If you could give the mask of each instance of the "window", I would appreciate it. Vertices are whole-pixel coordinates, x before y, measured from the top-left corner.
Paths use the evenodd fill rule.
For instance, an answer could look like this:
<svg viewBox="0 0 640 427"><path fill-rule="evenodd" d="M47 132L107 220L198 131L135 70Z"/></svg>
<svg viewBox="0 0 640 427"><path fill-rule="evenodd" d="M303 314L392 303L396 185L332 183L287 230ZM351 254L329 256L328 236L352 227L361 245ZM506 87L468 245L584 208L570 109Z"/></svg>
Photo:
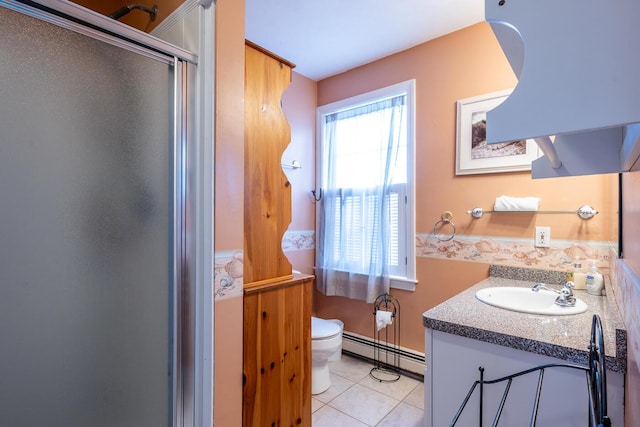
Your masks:
<svg viewBox="0 0 640 427"><path fill-rule="evenodd" d="M318 108L318 187L322 189L322 199L319 204L318 221L318 267L362 275L389 275L392 287L413 290L415 283L414 169L414 96L414 81L407 82L327 105Z"/></svg>

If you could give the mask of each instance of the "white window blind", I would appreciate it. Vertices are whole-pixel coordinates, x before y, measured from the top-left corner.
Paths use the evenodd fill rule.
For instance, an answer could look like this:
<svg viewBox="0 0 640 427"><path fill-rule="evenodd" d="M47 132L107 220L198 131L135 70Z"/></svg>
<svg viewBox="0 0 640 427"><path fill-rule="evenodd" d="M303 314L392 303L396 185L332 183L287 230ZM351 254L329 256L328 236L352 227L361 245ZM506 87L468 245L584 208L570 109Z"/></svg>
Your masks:
<svg viewBox="0 0 640 427"><path fill-rule="evenodd" d="M333 254L333 262L342 269L359 273L368 274L369 261L378 262L377 251L379 242L378 238L379 232L376 226L380 209L381 209L376 189L364 189L345 192L325 193L326 202L333 203L336 215L333 224L332 233L336 249ZM390 231L386 248L386 258L389 268L389 275L406 277L406 251L404 247L406 243L406 208L405 195L406 185L398 184L393 186L393 190L385 196L387 215ZM342 221L342 211L349 220Z"/></svg>

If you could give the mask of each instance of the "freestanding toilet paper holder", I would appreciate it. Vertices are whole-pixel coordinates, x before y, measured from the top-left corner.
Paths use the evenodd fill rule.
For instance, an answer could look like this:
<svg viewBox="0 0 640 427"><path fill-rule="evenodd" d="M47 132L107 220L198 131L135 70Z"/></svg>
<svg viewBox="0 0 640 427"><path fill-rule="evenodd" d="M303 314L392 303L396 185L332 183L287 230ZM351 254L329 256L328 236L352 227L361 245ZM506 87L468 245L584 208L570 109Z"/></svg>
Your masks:
<svg viewBox="0 0 640 427"><path fill-rule="evenodd" d="M370 371L370 376L375 379L381 382L392 382L397 381L400 377L400 353L399 349L400 337L400 305L397 299L388 293L386 293L377 297L374 303L374 366ZM388 323L388 317L392 320Z"/></svg>

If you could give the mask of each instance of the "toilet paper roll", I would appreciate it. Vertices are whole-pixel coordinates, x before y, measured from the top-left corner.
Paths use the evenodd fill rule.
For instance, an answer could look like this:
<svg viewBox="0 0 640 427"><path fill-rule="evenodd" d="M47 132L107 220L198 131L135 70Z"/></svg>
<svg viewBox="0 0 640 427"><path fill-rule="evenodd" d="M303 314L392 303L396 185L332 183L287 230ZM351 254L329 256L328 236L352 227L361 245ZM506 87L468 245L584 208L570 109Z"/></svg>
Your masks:
<svg viewBox="0 0 640 427"><path fill-rule="evenodd" d="M381 310L377 310L376 313L376 323L377 329L378 331L387 326L392 324L392 317L393 313L391 312Z"/></svg>

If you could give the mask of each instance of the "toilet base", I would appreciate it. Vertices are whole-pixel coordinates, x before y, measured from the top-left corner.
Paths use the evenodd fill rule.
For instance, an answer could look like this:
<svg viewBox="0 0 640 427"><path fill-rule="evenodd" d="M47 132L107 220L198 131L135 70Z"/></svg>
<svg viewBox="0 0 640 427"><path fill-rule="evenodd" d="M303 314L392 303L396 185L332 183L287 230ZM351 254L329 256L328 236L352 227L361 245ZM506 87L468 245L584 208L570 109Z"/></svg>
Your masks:
<svg viewBox="0 0 640 427"><path fill-rule="evenodd" d="M331 385L329 368L329 361L325 359L326 360L312 360L312 378L311 389L312 395L320 394L328 389Z"/></svg>

